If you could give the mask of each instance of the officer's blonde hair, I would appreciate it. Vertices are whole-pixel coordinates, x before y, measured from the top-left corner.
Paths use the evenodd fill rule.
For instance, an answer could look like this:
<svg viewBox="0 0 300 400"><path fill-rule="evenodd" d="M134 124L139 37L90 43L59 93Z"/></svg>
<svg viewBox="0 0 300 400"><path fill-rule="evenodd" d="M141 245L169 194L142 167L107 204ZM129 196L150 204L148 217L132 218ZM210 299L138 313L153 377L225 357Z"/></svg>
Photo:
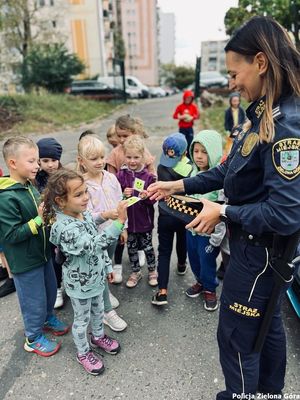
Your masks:
<svg viewBox="0 0 300 400"><path fill-rule="evenodd" d="M259 16L255 16L249 20L236 31L225 47L225 52L232 51L237 53L243 56L247 62L252 63L256 54L260 52L264 53L268 61L268 67L264 76L264 80L266 91L265 110L261 119L259 135L261 141L272 142L275 134L273 117L272 112L273 107L282 95L295 95L300 96L300 54L286 31L281 25L271 18ZM243 127L244 131L251 128L251 122L247 121Z"/></svg>

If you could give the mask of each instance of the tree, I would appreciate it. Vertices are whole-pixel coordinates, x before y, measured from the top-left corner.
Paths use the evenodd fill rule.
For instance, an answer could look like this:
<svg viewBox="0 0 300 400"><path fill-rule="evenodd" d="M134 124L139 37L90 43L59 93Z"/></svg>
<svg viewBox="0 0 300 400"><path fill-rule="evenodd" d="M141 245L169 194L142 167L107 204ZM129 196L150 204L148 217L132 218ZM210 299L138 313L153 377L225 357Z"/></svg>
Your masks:
<svg viewBox="0 0 300 400"><path fill-rule="evenodd" d="M39 1L29 0L0 0L0 15L1 27L3 38L3 43L7 48L17 50L24 59L33 42L57 42L59 37L62 42L65 38L61 38L62 32L56 29L56 25L61 22L63 10L63 0L56 1L56 7L44 6L39 6Z"/></svg>
<svg viewBox="0 0 300 400"><path fill-rule="evenodd" d="M64 0L55 0L55 7L48 5L43 6L41 1L31 0L0 0L0 53L2 68L9 72L10 76L7 80L16 82L20 80L20 76L15 75L16 70L22 71L20 67L34 43L54 43L59 41L63 42L67 36L61 30L55 27L63 25L62 20L65 14L64 11L66 7Z"/></svg>
<svg viewBox="0 0 300 400"><path fill-rule="evenodd" d="M171 86L175 86L180 89L183 89L194 82L195 76L195 72L194 68L190 67L182 66L177 66L173 64L165 64L161 66L161 70L160 74L161 76L161 80L167 85Z"/></svg>
<svg viewBox="0 0 300 400"><path fill-rule="evenodd" d="M33 46L25 58L22 67L22 83L25 88L30 88L33 86L42 87L53 93L58 93L63 92L65 88L71 84L73 75L76 75L84 71L85 67L81 60L74 54L70 54L64 46L65 45L57 43L55 44L44 44Z"/></svg>
<svg viewBox="0 0 300 400"><path fill-rule="evenodd" d="M114 58L121 60L125 60L126 52L125 48L125 44L122 36L119 31L120 30L114 30Z"/></svg>
<svg viewBox="0 0 300 400"><path fill-rule="evenodd" d="M227 34L231 35L235 29L239 27L244 22L255 15L271 16L286 28L290 32L293 34L297 48L300 49L300 40L299 36L300 30L300 0L239 0L238 7L232 7L227 12L224 20Z"/></svg>

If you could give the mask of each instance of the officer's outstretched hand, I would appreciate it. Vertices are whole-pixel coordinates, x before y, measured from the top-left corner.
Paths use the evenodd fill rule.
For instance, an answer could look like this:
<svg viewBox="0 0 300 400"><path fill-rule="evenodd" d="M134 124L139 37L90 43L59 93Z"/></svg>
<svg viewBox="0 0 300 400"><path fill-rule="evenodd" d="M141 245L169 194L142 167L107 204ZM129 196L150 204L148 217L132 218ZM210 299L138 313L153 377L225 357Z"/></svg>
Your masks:
<svg viewBox="0 0 300 400"><path fill-rule="evenodd" d="M183 192L184 190L183 180L180 180L176 181L168 181L170 182L163 181L159 181L152 184L147 188L147 193L150 198L150 200L160 200L174 193L179 192Z"/></svg>
<svg viewBox="0 0 300 400"><path fill-rule="evenodd" d="M203 208L199 215L190 223L186 225L186 229L193 229L197 233L202 233L211 234L214 230L215 226L220 222L220 215L221 205L217 203L210 201L206 199L199 199L203 204Z"/></svg>

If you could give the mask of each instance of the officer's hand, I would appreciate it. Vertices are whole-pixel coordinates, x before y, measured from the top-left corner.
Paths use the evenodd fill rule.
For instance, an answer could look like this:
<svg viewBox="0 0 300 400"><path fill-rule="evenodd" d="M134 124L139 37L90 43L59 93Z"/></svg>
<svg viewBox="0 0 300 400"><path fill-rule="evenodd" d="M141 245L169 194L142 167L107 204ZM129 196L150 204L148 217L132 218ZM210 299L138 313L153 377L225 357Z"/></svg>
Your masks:
<svg viewBox="0 0 300 400"><path fill-rule="evenodd" d="M183 180L179 180L177 181L172 181L168 182L164 181L159 181L152 184L147 188L147 192L150 197L151 200L160 200L176 192L183 192L184 190Z"/></svg>
<svg viewBox="0 0 300 400"><path fill-rule="evenodd" d="M199 215L190 223L186 225L186 229L193 229L197 233L202 233L211 234L214 230L215 226L220 222L220 215L221 205L217 203L212 202L206 199L199 199L203 204L203 208Z"/></svg>

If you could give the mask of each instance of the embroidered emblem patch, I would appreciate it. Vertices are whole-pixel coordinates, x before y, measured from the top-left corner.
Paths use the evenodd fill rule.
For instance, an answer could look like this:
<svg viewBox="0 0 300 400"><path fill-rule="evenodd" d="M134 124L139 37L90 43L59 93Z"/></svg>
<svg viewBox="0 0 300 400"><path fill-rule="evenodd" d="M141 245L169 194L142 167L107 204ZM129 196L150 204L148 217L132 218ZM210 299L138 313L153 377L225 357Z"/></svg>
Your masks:
<svg viewBox="0 0 300 400"><path fill-rule="evenodd" d="M300 173L300 139L294 138L289 138L278 141L274 144L272 148L272 158L274 166L278 173L288 180L291 180L297 177Z"/></svg>
<svg viewBox="0 0 300 400"><path fill-rule="evenodd" d="M259 141L259 137L257 133L253 132L249 133L251 134L248 134L243 144L241 151L242 156L245 157L249 155L252 151L255 146L258 142Z"/></svg>
<svg viewBox="0 0 300 400"><path fill-rule="evenodd" d="M259 119L263 112L264 112L265 108L265 102L262 100L260 100L260 101L256 108L255 109L255 113L257 118Z"/></svg>

